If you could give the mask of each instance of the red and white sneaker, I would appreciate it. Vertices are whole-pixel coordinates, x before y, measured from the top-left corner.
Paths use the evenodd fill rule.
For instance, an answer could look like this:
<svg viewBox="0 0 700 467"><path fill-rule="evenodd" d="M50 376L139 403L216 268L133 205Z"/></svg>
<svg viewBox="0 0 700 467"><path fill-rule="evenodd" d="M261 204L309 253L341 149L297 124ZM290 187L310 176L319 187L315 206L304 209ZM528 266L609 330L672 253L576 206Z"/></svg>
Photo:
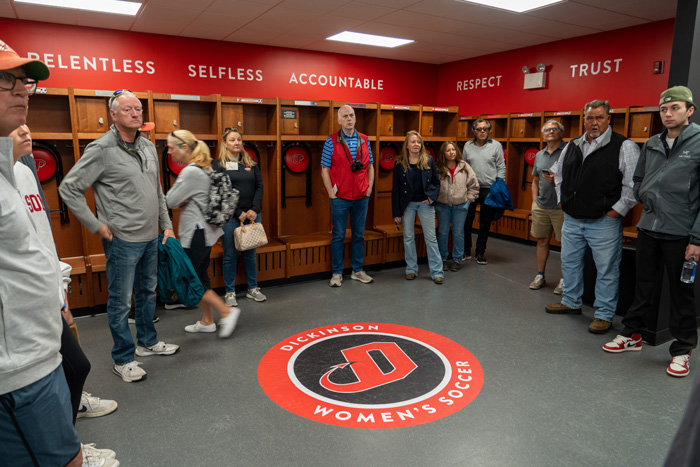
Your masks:
<svg viewBox="0 0 700 467"><path fill-rule="evenodd" d="M626 337L619 334L613 341L609 342L602 347L604 351L611 353L618 353L628 351L639 351L642 347L642 335L635 333L630 337Z"/></svg>
<svg viewBox="0 0 700 467"><path fill-rule="evenodd" d="M690 352L689 354L677 356L673 357L673 358L667 369L667 374L676 377L686 377L689 373L689 366Z"/></svg>

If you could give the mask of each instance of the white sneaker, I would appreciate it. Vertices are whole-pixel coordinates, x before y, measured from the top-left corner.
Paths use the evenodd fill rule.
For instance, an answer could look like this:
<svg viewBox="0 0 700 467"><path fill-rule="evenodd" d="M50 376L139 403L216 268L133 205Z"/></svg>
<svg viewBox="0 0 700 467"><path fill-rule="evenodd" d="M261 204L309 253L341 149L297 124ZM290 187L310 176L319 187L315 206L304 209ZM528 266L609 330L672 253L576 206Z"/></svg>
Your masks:
<svg viewBox="0 0 700 467"><path fill-rule="evenodd" d="M255 287L257 288L247 290L246 297L254 300L257 302L261 302L266 300L266 296L261 292L259 287Z"/></svg>
<svg viewBox="0 0 700 467"><path fill-rule="evenodd" d="M331 279L329 283L329 286L334 287L340 287L342 284L342 275L340 274L333 274Z"/></svg>
<svg viewBox="0 0 700 467"><path fill-rule="evenodd" d="M83 456L83 462L82 467L119 467L120 464L118 460L112 458L108 459L104 458Z"/></svg>
<svg viewBox="0 0 700 467"><path fill-rule="evenodd" d="M83 391L81 396L81 400L77 416L77 418L88 418L104 416L113 412L117 409L118 405L114 400L101 399L97 397L91 396L91 394Z"/></svg>
<svg viewBox="0 0 700 467"><path fill-rule="evenodd" d="M172 344L168 344L160 340L159 342L149 347L145 347L137 345L135 353L136 355L141 357L145 356L158 355L171 355L177 352L179 348L179 345Z"/></svg>
<svg viewBox="0 0 700 467"><path fill-rule="evenodd" d="M230 307L233 306L237 306L238 304L236 298L236 293L234 292L226 292L224 300L226 305Z"/></svg>
<svg viewBox="0 0 700 467"><path fill-rule="evenodd" d="M557 286L554 289L553 293L557 295L562 295L563 293L563 283L564 285L563 278L561 278Z"/></svg>
<svg viewBox="0 0 700 467"><path fill-rule="evenodd" d="M671 362L667 369L667 373L671 376L678 377L686 377L689 373L689 366L690 352L689 354L677 356L673 357Z"/></svg>
<svg viewBox="0 0 700 467"><path fill-rule="evenodd" d="M545 277L541 274L537 274L534 280L530 283L529 288L533 290L538 290L545 286L546 284Z"/></svg>
<svg viewBox="0 0 700 467"><path fill-rule="evenodd" d="M113 364L113 372L117 375L121 377L125 382L132 382L139 381L146 378L147 373L139 366L143 364L137 361L133 361L122 365Z"/></svg>
<svg viewBox="0 0 700 467"><path fill-rule="evenodd" d="M220 329L219 336L221 338L226 338L230 337L236 327L237 321L240 315L241 311L238 307L232 307L228 316L219 320L219 325Z"/></svg>
<svg viewBox="0 0 700 467"><path fill-rule="evenodd" d="M216 332L216 324L212 323L211 325L202 325L200 321L197 321L195 324L186 326L184 329L186 332L193 333L211 333Z"/></svg>
<svg viewBox="0 0 700 467"><path fill-rule="evenodd" d="M94 442L89 444L81 444L82 449L84 458L87 457L94 457L106 459L112 459L116 458L116 454L113 450L107 449L97 449Z"/></svg>
<svg viewBox="0 0 700 467"><path fill-rule="evenodd" d="M352 280L356 280L366 284L369 283L373 282L373 279L364 271L360 271L358 272L354 272L350 275Z"/></svg>

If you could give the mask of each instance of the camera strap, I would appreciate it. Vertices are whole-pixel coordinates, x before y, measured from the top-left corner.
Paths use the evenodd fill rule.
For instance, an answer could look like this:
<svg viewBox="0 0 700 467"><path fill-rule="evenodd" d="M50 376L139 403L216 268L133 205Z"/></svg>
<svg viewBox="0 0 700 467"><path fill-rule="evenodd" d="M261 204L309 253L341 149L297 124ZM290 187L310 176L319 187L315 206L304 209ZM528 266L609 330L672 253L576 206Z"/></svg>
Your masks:
<svg viewBox="0 0 700 467"><path fill-rule="evenodd" d="M361 150L362 146L362 141L359 137L359 135L357 135L358 142L357 147L357 153L354 161L352 158L349 148L344 136L341 128L338 133L338 141L342 143L346 156L350 165L351 165L355 162L362 162L362 154ZM364 169L364 163L363 166Z"/></svg>

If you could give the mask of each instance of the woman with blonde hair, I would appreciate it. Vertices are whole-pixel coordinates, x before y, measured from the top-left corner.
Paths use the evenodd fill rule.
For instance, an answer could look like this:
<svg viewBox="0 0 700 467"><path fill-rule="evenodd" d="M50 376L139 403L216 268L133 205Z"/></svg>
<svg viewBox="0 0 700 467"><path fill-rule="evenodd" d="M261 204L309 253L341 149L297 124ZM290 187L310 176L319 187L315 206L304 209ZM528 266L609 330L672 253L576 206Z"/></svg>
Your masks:
<svg viewBox="0 0 700 467"><path fill-rule="evenodd" d="M440 185L440 192L435 207L437 215L438 229L437 240L443 264L443 270L459 271L461 263L464 252L464 239L465 223L469 204L477 198L479 193L479 185L474 171L462 158L461 153L454 142L448 141L443 143L438 154L436 163ZM448 260L448 237L450 229L450 222L452 226L453 241L452 260Z"/></svg>
<svg viewBox="0 0 700 467"><path fill-rule="evenodd" d="M168 135L167 144L169 155L178 162L187 164L180 173L176 182L166 195L166 201L169 208L181 207L178 235L181 243L194 268L204 288L205 292L200 303L202 311L202 319L194 324L185 327L185 331L193 333L199 332L212 333L217 330L213 318L213 308L221 315L219 322L219 337L229 337L235 328L241 309L234 307L230 307L212 290L208 274L211 247L223 233L223 229L205 222L203 213L208 204L211 181L209 174L212 169L212 160L208 146L189 131L185 130L175 130Z"/></svg>
<svg viewBox="0 0 700 467"><path fill-rule="evenodd" d="M213 169L225 171L229 175L233 187L239 191L239 202L233 217L223 228L222 244L223 250L223 273L226 291L225 301L228 306L237 306L235 289L238 252L235 246L233 231L242 224L246 222L261 222L261 213L263 194L263 182L259 167L244 148L241 131L237 128L233 127L224 129L219 159L213 162ZM241 252L247 285L246 297L259 302L267 300L257 284L256 248Z"/></svg>
<svg viewBox="0 0 700 467"><path fill-rule="evenodd" d="M403 233L406 267L406 280L412 280L417 277L418 269L414 230L416 213L420 220L426 245L429 265L432 280L437 284L443 284L444 275L441 265L441 259L435 235L435 211L433 204L438 198L440 187L437 169L435 163L426 151L422 137L417 131L409 131L404 142L402 149L396 160L393 176L392 199L392 214L397 227L403 224Z"/></svg>

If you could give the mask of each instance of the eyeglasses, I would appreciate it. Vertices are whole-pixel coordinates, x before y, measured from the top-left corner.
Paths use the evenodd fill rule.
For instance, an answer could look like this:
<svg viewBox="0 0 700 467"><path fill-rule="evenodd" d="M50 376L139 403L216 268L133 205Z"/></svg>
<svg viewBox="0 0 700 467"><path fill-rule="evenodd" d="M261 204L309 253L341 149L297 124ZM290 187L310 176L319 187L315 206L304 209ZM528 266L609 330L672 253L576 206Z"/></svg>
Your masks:
<svg viewBox="0 0 700 467"><path fill-rule="evenodd" d="M12 90L16 87L16 82L19 81L23 84L29 95L33 95L35 92L37 87L38 81L34 79L26 77L17 77L10 73L4 71L0 71L0 89L5 90Z"/></svg>
<svg viewBox="0 0 700 467"><path fill-rule="evenodd" d="M490 128L486 127L478 127L473 130L476 132L486 132L490 130Z"/></svg>
<svg viewBox="0 0 700 467"><path fill-rule="evenodd" d="M552 128L547 128L543 130L543 133L552 133L560 131L560 128L558 127L550 127Z"/></svg>

